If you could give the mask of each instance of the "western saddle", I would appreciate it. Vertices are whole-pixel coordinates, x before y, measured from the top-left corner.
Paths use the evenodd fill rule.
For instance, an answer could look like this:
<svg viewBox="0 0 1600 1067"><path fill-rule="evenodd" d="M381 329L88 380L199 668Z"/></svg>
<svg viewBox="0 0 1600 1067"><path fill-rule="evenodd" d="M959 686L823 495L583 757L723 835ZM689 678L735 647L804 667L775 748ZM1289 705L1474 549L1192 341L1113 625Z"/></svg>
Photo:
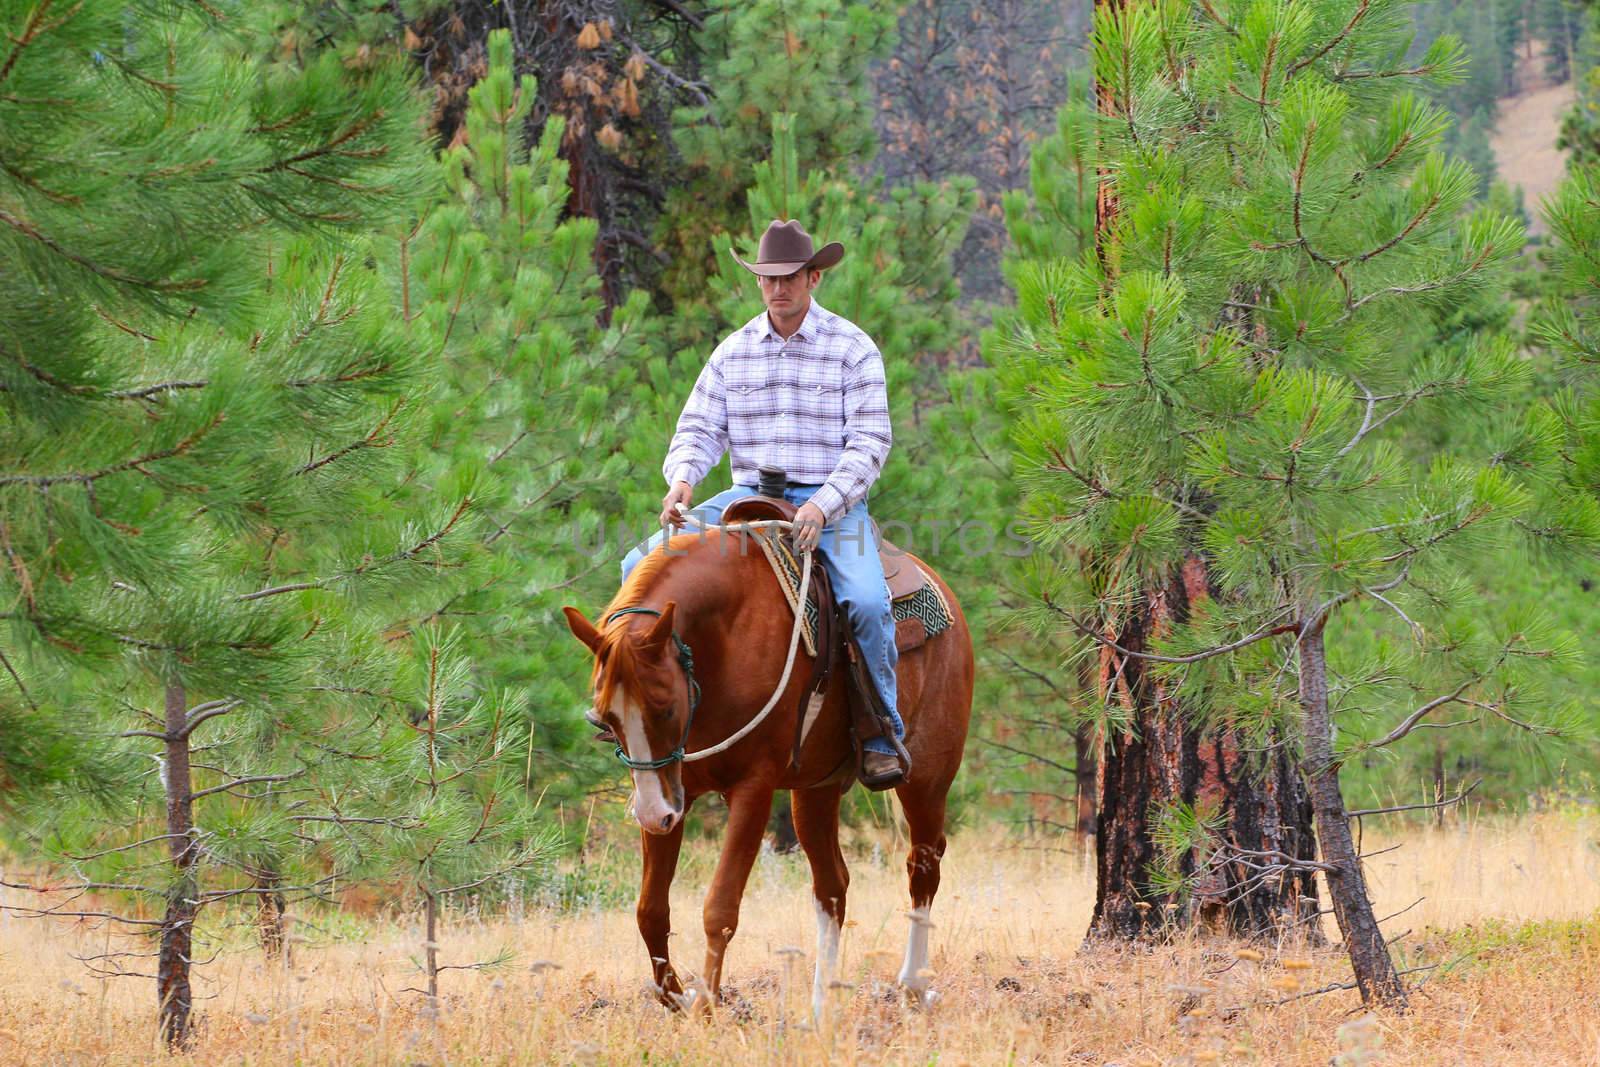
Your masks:
<svg viewBox="0 0 1600 1067"><path fill-rule="evenodd" d="M816 657L811 675L801 695L791 765L797 766L801 745L819 710L834 667L842 658L847 667L851 736L859 767L863 742L882 736L892 745L900 747L858 644L847 611L834 598L828 571L823 565L812 566L810 595L817 605ZM874 520L873 529L891 601L917 593L928 579L903 551L882 539ZM722 525L767 520L793 521L798 508L775 493L742 498L729 505L721 518ZM896 623L896 647L900 652L924 643L928 637L921 619L907 618ZM763 468L763 487L773 491L767 470ZM869 788L888 788L895 781L876 787L867 782Z"/></svg>

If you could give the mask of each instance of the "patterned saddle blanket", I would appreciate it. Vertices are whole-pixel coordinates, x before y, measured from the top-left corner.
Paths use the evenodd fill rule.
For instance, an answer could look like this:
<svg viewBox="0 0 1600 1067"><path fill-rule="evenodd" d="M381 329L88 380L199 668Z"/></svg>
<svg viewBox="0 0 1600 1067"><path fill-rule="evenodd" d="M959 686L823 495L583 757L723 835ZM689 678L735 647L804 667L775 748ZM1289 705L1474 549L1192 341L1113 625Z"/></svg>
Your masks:
<svg viewBox="0 0 1600 1067"><path fill-rule="evenodd" d="M911 566L920 579L911 590L891 597L891 611L896 631L896 648L902 652L920 645L949 628L953 621L952 613L938 585L909 558L900 561L902 567ZM801 572L801 564L784 537L774 531L751 532L770 562L792 610L797 610ZM817 607L815 599L808 596L802 633L807 653L816 657ZM813 569L823 565L818 557L813 563Z"/></svg>

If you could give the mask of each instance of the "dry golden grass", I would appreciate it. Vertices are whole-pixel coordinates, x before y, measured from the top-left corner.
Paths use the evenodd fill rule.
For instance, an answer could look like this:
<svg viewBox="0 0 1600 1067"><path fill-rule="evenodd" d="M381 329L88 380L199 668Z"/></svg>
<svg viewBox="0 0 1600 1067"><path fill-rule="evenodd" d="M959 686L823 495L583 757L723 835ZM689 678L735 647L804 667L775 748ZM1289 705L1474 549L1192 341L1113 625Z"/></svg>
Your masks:
<svg viewBox="0 0 1600 1067"><path fill-rule="evenodd" d="M1269 1004L1349 977L1337 950L1270 946L1257 961L1231 943L1198 938L1150 951L1078 951L1092 903L1092 868L1085 856L1045 840L1014 844L975 830L953 840L934 919L933 966L939 999L928 1011L908 1007L890 984L905 940L905 905L899 842L858 840L840 976L828 1025L814 1030L808 1021L813 922L802 859L762 855L727 966L732 1001L711 1023L667 1015L645 993L646 964L629 908L454 921L443 937L443 960L461 963L513 948L516 959L492 971L448 971L437 1013L413 992L421 935L404 924L379 924L366 940L309 933L291 970L240 947L200 971L202 1030L190 1057L160 1056L153 1037L151 981L94 981L74 958L106 949L105 932L12 917L0 919L0 1061L8 1063L642 1063L1002 1063L1326 1065L1343 1050L1345 1064L1600 1064L1600 821L1549 815L1403 833L1404 848L1373 860L1380 915L1426 898L1386 928L1417 931L1399 942L1407 965L1454 962L1429 974L1409 1016L1364 1018L1353 991ZM679 966L700 963L699 892L711 857L697 849L674 896ZM798 960L777 953L788 945L805 950Z"/></svg>

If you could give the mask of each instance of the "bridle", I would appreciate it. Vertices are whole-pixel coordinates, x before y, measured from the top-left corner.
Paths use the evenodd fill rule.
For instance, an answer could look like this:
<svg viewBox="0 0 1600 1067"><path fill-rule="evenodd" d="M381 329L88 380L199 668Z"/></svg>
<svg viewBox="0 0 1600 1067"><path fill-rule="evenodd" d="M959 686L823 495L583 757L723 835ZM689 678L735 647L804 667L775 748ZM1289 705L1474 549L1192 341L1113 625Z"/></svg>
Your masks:
<svg viewBox="0 0 1600 1067"><path fill-rule="evenodd" d="M618 740L615 749L616 756L621 763L633 770L658 770L684 759L688 739L701 698L701 689L695 677L692 650L674 630L671 635L677 649L679 663L686 677L689 693L689 712L679 744L666 756L651 760L634 760L627 755ZM618 617L631 614L661 616L660 610L643 607L627 607L614 612L606 618L604 625L608 625Z"/></svg>

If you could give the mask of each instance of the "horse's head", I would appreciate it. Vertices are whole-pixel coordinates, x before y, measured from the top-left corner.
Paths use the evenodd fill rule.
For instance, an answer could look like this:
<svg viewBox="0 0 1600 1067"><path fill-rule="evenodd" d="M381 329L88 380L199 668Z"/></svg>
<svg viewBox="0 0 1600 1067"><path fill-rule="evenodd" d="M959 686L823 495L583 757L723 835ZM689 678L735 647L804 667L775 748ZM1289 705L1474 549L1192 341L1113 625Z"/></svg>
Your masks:
<svg viewBox="0 0 1600 1067"><path fill-rule="evenodd" d="M669 602L648 629L626 622L634 616L619 617L602 631L574 607L563 608L573 634L596 655L592 678L594 705L585 718L602 732L601 737L615 740L632 773L635 790L632 809L643 830L656 834L670 833L682 818L685 803L680 760L671 758L684 742L691 711L690 688L674 635L675 602Z"/></svg>

